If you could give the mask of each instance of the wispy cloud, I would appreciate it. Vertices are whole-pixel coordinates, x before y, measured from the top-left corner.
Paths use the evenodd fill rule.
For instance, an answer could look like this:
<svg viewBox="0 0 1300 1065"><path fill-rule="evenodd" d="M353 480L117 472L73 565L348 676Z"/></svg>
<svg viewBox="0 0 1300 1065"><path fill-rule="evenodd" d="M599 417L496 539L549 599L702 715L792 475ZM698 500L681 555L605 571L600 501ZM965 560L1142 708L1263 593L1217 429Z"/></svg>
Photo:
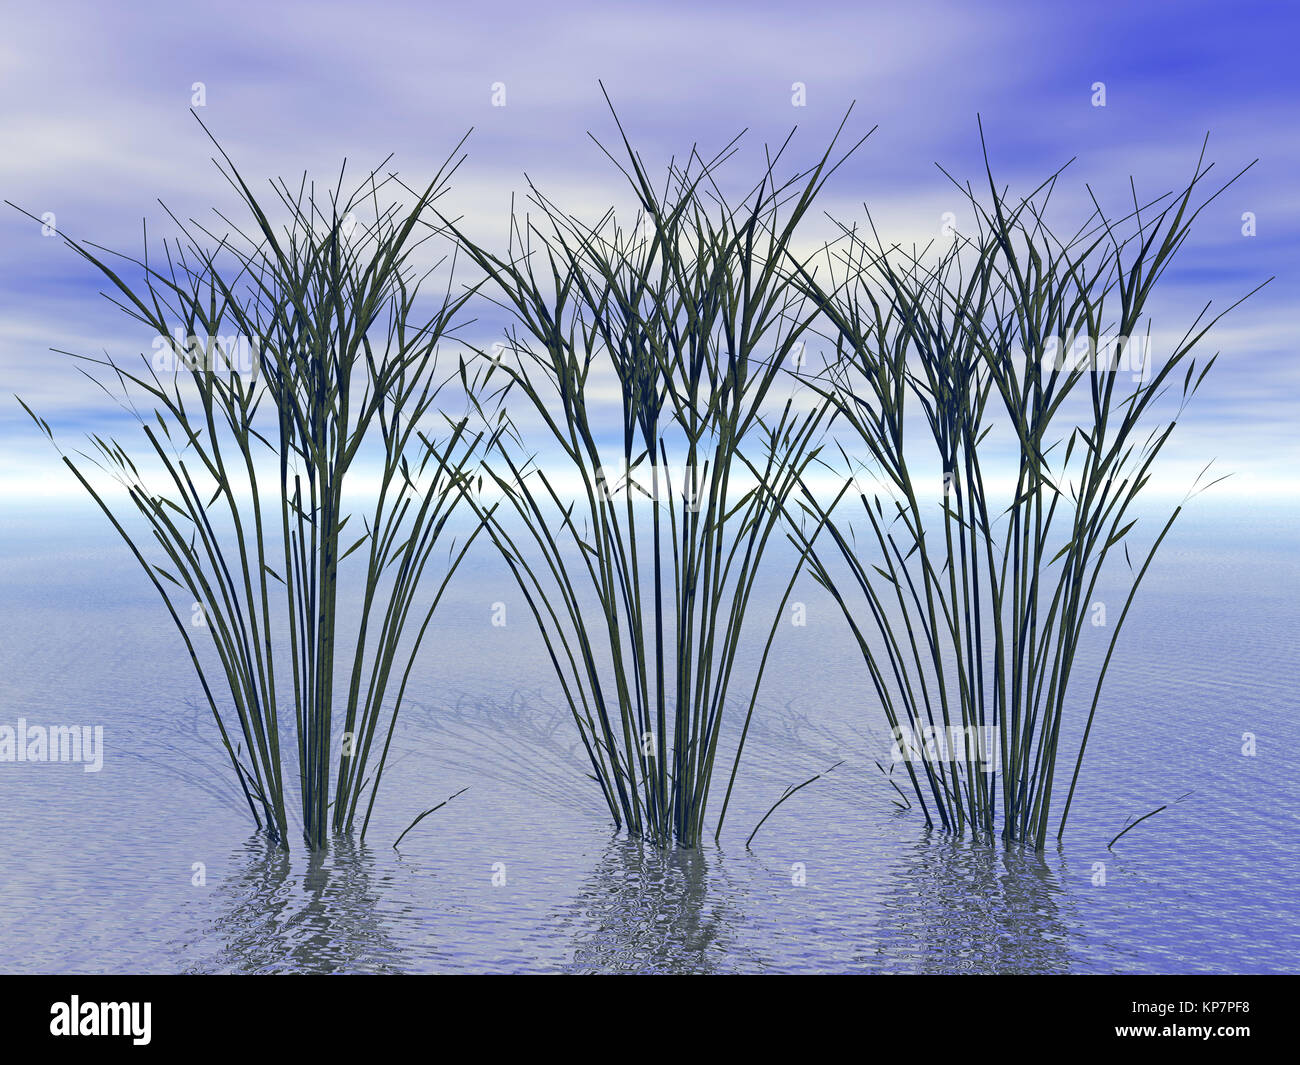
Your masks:
<svg viewBox="0 0 1300 1065"><path fill-rule="evenodd" d="M117 248L138 252L144 215L154 235L173 235L159 197L182 218L203 217L234 199L209 160L213 148L188 112L198 82L206 96L199 112L250 178L309 173L331 182L346 155L360 174L395 150L394 165L412 181L429 176L470 126L469 155L445 203L478 238L504 240L511 196L525 190L525 173L564 206L593 218L622 196L615 172L586 135L617 136L596 80L602 78L651 168L698 145L715 151L744 127L751 165L764 142L778 143L798 123L791 165L808 163L856 100L849 131L878 130L827 190L826 208L838 216L861 220L864 200L886 239L906 244L928 240L962 201L935 161L961 180L983 178L977 112L1000 180L1025 189L1077 155L1061 186L1061 210L1086 206L1085 183L1108 203L1123 202L1131 174L1144 195L1172 190L1190 174L1205 131L1225 177L1258 156L1261 162L1211 208L1165 283L1156 322L1172 330L1191 322L1207 298L1228 303L1271 274L1278 279L1217 329L1210 348L1224 351L1219 368L1180 426L1179 462L1211 457L1256 483L1289 484L1295 467L1300 380L1295 359L1300 141L1287 12L1274 5L1190 3L1171 7L949 3L720 5L678 2L645 7L511 2L456 9L416 3L237 3L214 7L9 4L0 57L0 193L34 213L54 212L60 229ZM114 424L109 406L54 348L128 356L149 343L96 294L103 284L84 263L9 208L0 218L0 368L7 393L19 392L67 433ZM57 475L53 457L12 400L0 404L5 494L42 492ZM1091 105L1097 82L1105 82L1106 107ZM1246 212L1255 217L1256 236L1241 233ZM807 106L792 106L796 82L803 85ZM497 84L505 87L506 107L492 106Z"/></svg>

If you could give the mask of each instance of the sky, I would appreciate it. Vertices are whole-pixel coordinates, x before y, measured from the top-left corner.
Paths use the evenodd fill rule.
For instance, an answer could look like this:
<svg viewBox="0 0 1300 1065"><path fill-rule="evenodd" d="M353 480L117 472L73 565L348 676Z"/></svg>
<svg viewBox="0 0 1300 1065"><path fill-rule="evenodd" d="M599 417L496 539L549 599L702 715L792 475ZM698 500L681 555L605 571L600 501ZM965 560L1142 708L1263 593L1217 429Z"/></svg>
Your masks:
<svg viewBox="0 0 1300 1065"><path fill-rule="evenodd" d="M1273 281L1222 322L1206 341L1221 360L1181 423L1169 466L1176 495L1207 461L1232 477L1214 490L1225 498L1294 500L1300 485L1296 424L1300 387L1295 351L1300 290L1300 88L1292 49L1300 14L1288 3L1040 3L723 4L421 3L25 4L2 0L0 51L0 196L36 216L53 213L56 230L112 248L138 252L143 218L152 236L172 234L161 201L180 218L204 218L236 201L211 162L212 147L192 108L250 179L311 174L332 182L345 157L358 174L386 159L411 183L428 178L471 128L447 202L476 239L504 243L511 200L531 180L566 207L596 217L621 196L618 176L588 134L608 143L616 133L600 84L610 93L625 128L654 171L698 145L715 151L744 129L738 174L797 126L791 157L805 165L821 152L851 105L845 137L871 136L829 184L821 207L837 217L860 218L864 202L889 241L923 243L937 235L948 211L963 223L963 203L936 163L961 180L982 175L979 119L997 178L1024 192L1071 159L1060 195L1066 216L1092 189L1105 204L1124 205L1131 177L1144 197L1176 190L1192 175L1204 136L1223 179L1259 161L1206 211L1154 300L1157 327L1181 332L1208 302L1225 307L1271 277ZM66 440L116 425L111 405L58 350L124 356L147 348L148 337L102 298L94 271L31 219L4 206L0 230L0 506L76 495L80 490L12 396L19 394Z"/></svg>

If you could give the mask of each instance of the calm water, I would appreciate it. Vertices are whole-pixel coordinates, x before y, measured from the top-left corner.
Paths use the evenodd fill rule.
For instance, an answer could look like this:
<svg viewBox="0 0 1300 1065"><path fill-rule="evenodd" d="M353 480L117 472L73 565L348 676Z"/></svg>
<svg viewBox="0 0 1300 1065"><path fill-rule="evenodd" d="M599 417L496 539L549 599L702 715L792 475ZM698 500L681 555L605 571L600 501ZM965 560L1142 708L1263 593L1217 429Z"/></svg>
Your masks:
<svg viewBox="0 0 1300 1065"><path fill-rule="evenodd" d="M366 846L338 849L319 862L273 850L253 836L167 616L101 519L83 510L9 512L0 531L0 724L103 724L107 754L99 774L69 764L0 764L4 827L0 849L0 970L72 972L472 971L1274 972L1300 969L1300 718L1297 714L1297 554L1292 514L1259 510L1229 517L1206 506L1190 514L1153 570L1114 666L1064 848L1039 855L926 834L918 814L898 812L873 761L889 751L861 661L833 610L807 587L808 627L783 627L722 846L663 855L614 835L523 609L502 630L489 625L490 603L512 600L512 585L484 551L465 567L427 643ZM785 803L746 851L744 838L781 791L843 758L846 764ZM415 815L468 784L469 791L419 825L395 852L390 844ZM1192 792L1127 835L1111 854L1105 845L1127 819ZM1243 731L1257 736L1257 757L1241 754Z"/></svg>

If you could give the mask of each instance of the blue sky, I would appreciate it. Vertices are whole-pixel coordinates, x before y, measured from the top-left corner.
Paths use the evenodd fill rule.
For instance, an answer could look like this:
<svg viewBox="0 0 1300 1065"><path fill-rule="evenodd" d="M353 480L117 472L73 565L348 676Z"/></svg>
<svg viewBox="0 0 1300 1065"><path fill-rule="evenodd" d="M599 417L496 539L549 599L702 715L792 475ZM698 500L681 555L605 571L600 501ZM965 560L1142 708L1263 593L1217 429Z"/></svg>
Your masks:
<svg viewBox="0 0 1300 1065"><path fill-rule="evenodd" d="M880 127L826 191L825 209L856 218L865 200L890 240L928 240L960 202L934 162L960 177L979 177L978 112L999 178L1024 191L1073 156L1065 204L1089 182L1110 203L1127 196L1129 175L1151 196L1175 189L1190 176L1204 134L1224 178L1257 157L1260 163L1207 211L1157 300L1158 326L1185 327L1208 299L1228 304L1269 276L1277 280L1223 323L1209 340L1221 361L1181 427L1174 469L1193 471L1211 459L1234 479L1214 491L1257 498L1295 498L1300 377L1295 356L1300 278L1300 94L1293 53L1298 17L1287 4L1108 4L928 3L819 5L579 4L234 3L4 4L6 30L0 47L0 195L37 215L54 211L60 230L115 248L138 251L142 216L155 234L169 233L159 198L183 218L234 202L209 160L211 147L189 113L195 82L205 86L201 115L248 176L335 175L344 156L363 169L396 152L393 163L409 181L428 175L471 126L468 154L447 200L477 237L503 239L510 198L528 176L567 206L597 214L618 196L617 176L586 136L614 134L596 79L603 79L637 145L653 166L698 144L718 148L744 127L749 158L797 124L796 158L810 160L855 100L850 132ZM0 365L6 397L19 392L71 442L79 431L111 424L105 402L52 347L128 356L148 341L102 298L90 268L7 207L0 216ZM74 495L76 488L12 398L0 402L0 499ZM794 83L806 86L806 107L792 106ZM1241 234L1244 212L1255 214L1256 236ZM1105 83L1106 107L1092 106L1096 82ZM495 83L505 85L506 107L491 104Z"/></svg>

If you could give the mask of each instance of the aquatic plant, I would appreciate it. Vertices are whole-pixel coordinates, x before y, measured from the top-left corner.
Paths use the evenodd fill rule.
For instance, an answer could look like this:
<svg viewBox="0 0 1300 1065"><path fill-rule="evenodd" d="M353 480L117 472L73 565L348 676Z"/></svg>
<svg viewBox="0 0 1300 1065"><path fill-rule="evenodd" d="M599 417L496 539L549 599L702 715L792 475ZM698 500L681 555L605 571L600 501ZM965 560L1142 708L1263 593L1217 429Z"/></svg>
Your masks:
<svg viewBox="0 0 1300 1065"><path fill-rule="evenodd" d="M1076 231L1060 239L1047 227L1046 210L1060 171L1022 200L996 184L989 169L987 197L955 182L970 206L974 232L956 234L949 246L907 252L883 244L873 230L842 226L821 277L797 262L803 292L819 307L836 355L807 381L834 406L841 457L853 477L832 501L803 483L796 511L825 528L822 540L797 529L793 537L809 551L809 571L839 604L859 646L926 822L1044 847L1049 831L1064 722L1079 714L1073 770L1055 834L1064 833L1106 675L1138 588L1183 507L1175 507L1136 560L1131 553L1140 499L1178 417L1215 360L1197 362L1192 352L1219 318L1206 308L1159 360L1152 354L1148 299L1205 206L1227 186L1201 195L1209 168L1202 152L1193 178L1183 191L1132 208L1112 219L1093 197L1091 214ZM1122 553L1123 608L1110 618L1105 657L1092 673L1080 667L1079 652L1103 567ZM868 533L860 541L839 503L855 495ZM1008 470L1014 483L1008 492L996 482ZM1168 394L1176 401L1172 416L1160 400ZM1071 697L1086 684L1082 705Z"/></svg>
<svg viewBox="0 0 1300 1065"><path fill-rule="evenodd" d="M244 228L219 213L221 237L201 223L176 220L181 236L139 259L64 236L66 243L107 278L113 303L156 336L152 353L135 362L79 356L87 371L139 426L140 445L99 435L64 461L111 522L162 597L196 672L254 822L287 847L286 774L280 707L291 698L303 837L313 851L353 828L364 798L364 839L414 660L443 591L474 536L450 547L445 566L428 566L457 507L481 434L438 410L437 350L469 293L443 295L422 311L421 287L438 264L416 270L416 251L440 234L432 208L459 163L454 150L429 185L403 205L390 198L394 177L373 171L347 193L342 170L331 188L273 182L274 198L262 203L218 144L218 165L252 220ZM362 600L351 625L340 608L340 588L356 567ZM427 569L444 572L433 596L418 596ZM125 488L125 501L108 489L105 477ZM27 409L52 441L51 426ZM339 747L336 776L330 778L334 745ZM355 489L363 475L375 483Z"/></svg>
<svg viewBox="0 0 1300 1065"><path fill-rule="evenodd" d="M719 168L735 152L735 140L708 161L694 151L656 187L620 125L621 155L605 152L626 178L638 208L632 225L620 225L612 210L590 224L570 215L530 185L531 218L513 215L505 257L458 233L469 256L484 270L514 322L468 384L490 425L504 426L484 462L486 487L502 500L487 526L535 619L614 823L658 845L694 846L701 840L738 657L748 637L746 620L761 562L801 474L814 459L827 405L808 392L803 404L778 394L814 308L792 285L784 265L800 222L836 165L833 142L815 166L784 181L775 176L783 150L771 155L748 193L732 205L720 185ZM732 735L731 775L717 824L721 830L771 643L775 620L760 661L744 682L749 706Z"/></svg>

